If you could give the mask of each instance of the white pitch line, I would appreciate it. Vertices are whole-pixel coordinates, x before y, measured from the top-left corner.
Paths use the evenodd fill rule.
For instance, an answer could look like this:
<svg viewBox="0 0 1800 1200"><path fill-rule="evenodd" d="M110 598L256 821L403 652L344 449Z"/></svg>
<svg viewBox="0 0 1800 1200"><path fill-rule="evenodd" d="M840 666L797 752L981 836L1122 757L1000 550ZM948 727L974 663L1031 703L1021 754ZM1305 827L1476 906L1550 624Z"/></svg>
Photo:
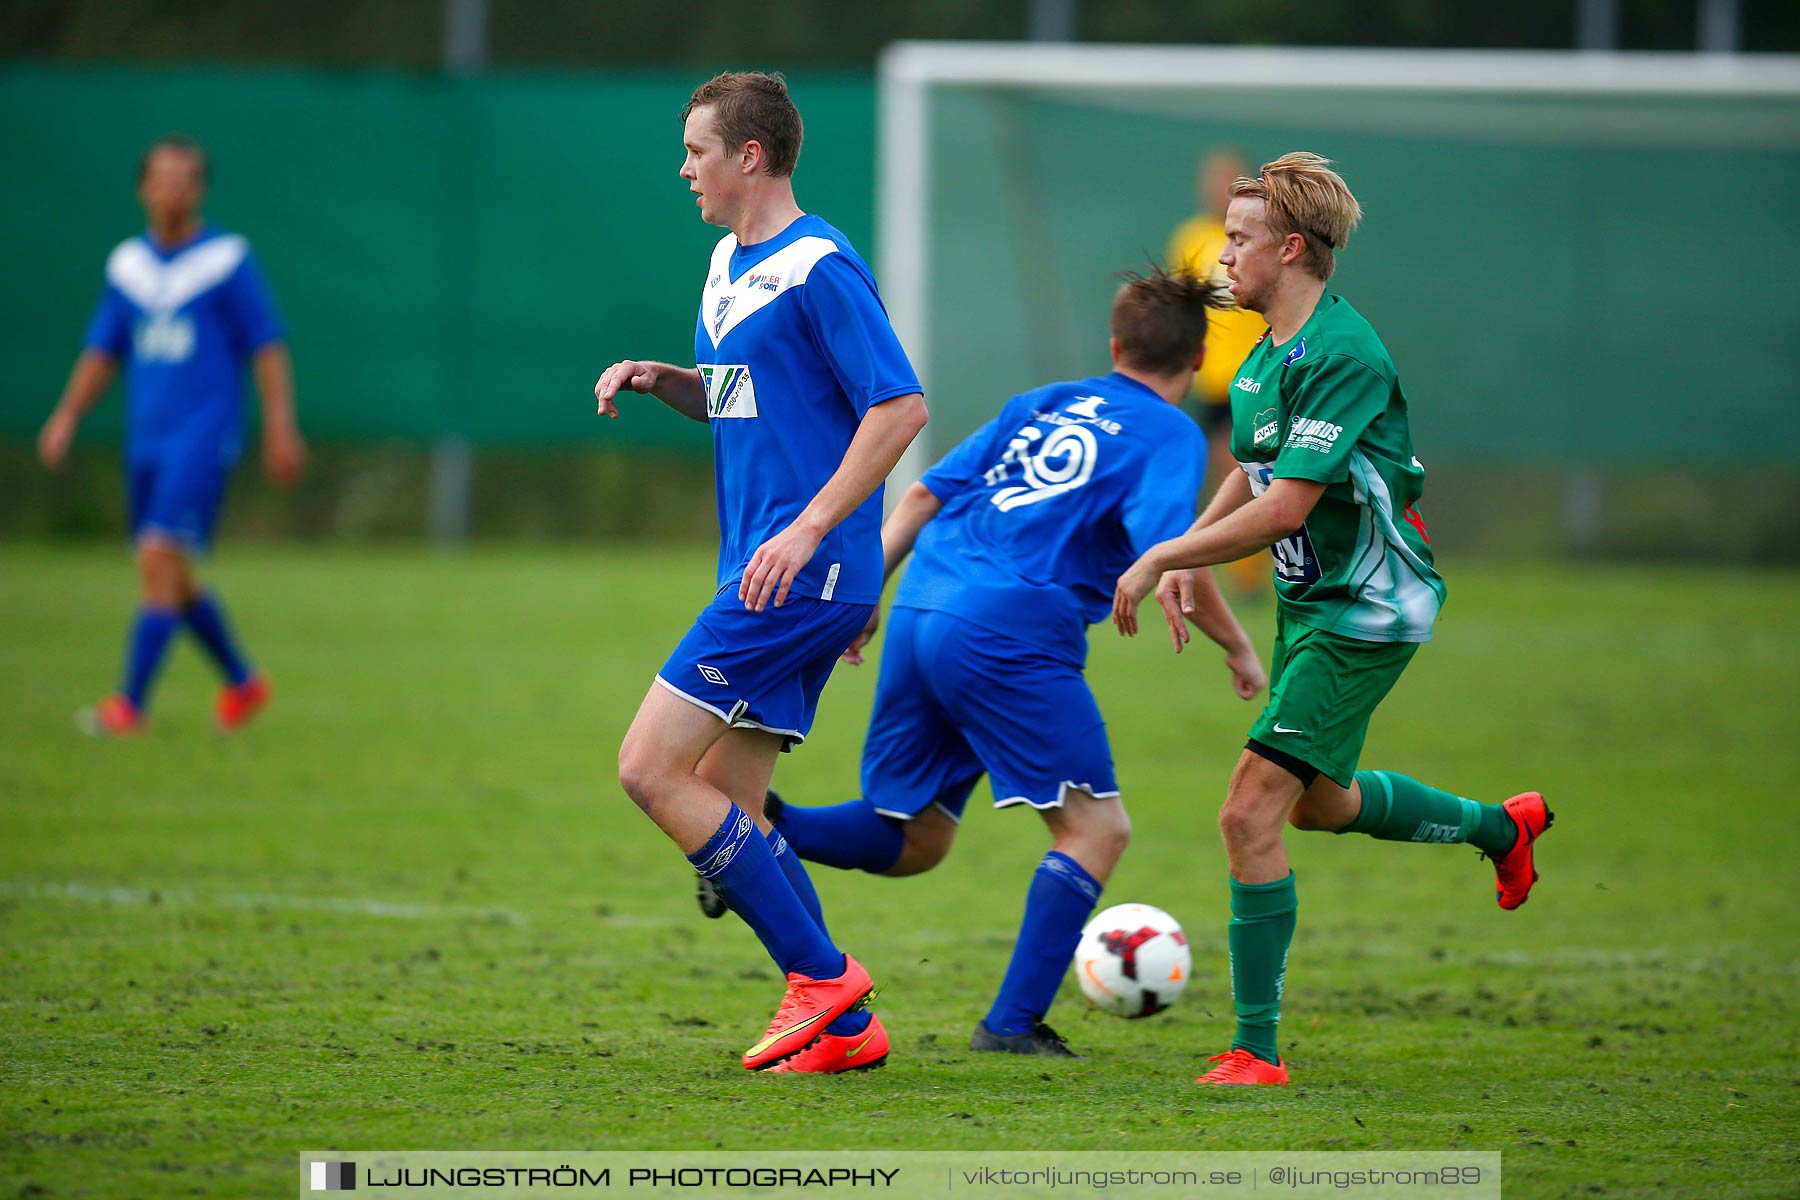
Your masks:
<svg viewBox="0 0 1800 1200"><path fill-rule="evenodd" d="M323 912L403 920L466 919L523 926L528 920L524 915L507 910L378 900L358 897L330 897L250 893L204 893L181 888L151 889L97 886L82 883L0 880L0 896L69 900L147 906L163 904L252 910L277 909Z"/></svg>

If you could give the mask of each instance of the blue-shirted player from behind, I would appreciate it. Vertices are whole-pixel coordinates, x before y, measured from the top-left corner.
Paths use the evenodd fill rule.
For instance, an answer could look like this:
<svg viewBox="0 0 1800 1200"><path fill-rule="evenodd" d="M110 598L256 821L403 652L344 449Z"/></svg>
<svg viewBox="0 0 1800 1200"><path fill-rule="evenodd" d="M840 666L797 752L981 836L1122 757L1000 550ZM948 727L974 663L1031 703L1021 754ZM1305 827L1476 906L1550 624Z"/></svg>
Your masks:
<svg viewBox="0 0 1800 1200"><path fill-rule="evenodd" d="M107 259L103 294L62 397L39 435L39 456L48 468L60 469L83 415L108 391L122 364L126 367L129 402L125 459L141 600L130 631L120 689L80 718L88 732L115 737L143 729L151 689L174 635L184 627L196 637L225 678L214 713L221 729L237 729L264 706L271 695L267 677L253 668L231 631L221 601L197 582L193 561L207 552L230 471L241 454L244 436L243 387L246 365L253 370L262 404L264 465L274 482L292 484L305 469L305 448L295 421L291 367L273 301L245 238L203 224L200 213L208 173L204 150L187 138L169 137L152 144L139 165L138 194L148 216L148 231L122 242Z"/></svg>
<svg viewBox="0 0 1800 1200"><path fill-rule="evenodd" d="M1177 408L1201 362L1209 310L1225 306L1222 287L1161 271L1128 280L1115 297L1111 320L1112 374L1048 385L1018 396L908 489L883 529L884 569L889 573L913 553L893 603L862 765L862 797L818 809L769 802L776 830L806 860L893 876L921 873L944 859L974 785L987 773L996 807L1030 806L1044 819L1054 842L1030 881L1022 925L998 995L970 1041L974 1050L1072 1057L1064 1041L1044 1021L1088 917L1131 834L1101 713L1084 676L1087 627L1107 617L1116 570L1193 519L1208 455L1201 429ZM1184 573L1165 582L1183 595L1191 620L1223 649L1237 694L1249 700L1267 681L1254 647L1207 575ZM854 1041L829 1035L799 1057L818 1060L814 1070L845 1069ZM846 660L857 662L877 623L873 615Z"/></svg>
<svg viewBox="0 0 1800 1200"><path fill-rule="evenodd" d="M888 1035L863 1008L873 989L867 970L833 944L803 866L763 817L763 800L779 752L804 740L833 664L864 627L882 590L881 484L927 419L920 385L889 322L870 271L840 232L796 206L791 179L802 141L802 120L779 76L737 72L718 76L696 90L683 113L686 156L681 170L705 221L731 230L715 247L702 290L693 368L630 359L609 366L595 386L599 412L612 418L620 391L647 393L712 429L721 542L715 595L655 678L618 752L620 785L756 933L787 979L786 992L766 1033L741 1058L746 1069L807 1070L794 1057L826 1031L856 1038L858 1065L878 1065L888 1052Z"/></svg>

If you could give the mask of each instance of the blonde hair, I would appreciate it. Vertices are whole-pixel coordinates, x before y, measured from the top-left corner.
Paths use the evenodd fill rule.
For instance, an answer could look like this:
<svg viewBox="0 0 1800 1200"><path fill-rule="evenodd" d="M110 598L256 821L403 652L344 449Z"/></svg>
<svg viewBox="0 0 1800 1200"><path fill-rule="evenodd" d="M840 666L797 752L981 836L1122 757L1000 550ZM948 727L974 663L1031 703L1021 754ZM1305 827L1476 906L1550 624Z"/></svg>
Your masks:
<svg viewBox="0 0 1800 1200"><path fill-rule="evenodd" d="M1351 231L1361 219L1361 208L1342 178L1331 168L1331 160L1310 152L1291 152L1263 165L1259 178L1238 178L1229 190L1232 198L1247 197L1266 201L1266 224L1278 238L1300 233L1306 246L1298 263L1321 280L1328 280L1335 268L1334 249L1345 246Z"/></svg>

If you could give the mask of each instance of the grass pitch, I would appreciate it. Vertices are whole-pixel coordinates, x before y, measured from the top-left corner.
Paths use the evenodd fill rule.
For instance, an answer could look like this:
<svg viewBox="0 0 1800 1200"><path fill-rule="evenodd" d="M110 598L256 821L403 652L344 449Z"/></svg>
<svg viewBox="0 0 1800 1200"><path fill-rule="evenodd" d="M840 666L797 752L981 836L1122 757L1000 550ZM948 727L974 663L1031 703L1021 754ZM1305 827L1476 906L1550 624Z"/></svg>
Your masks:
<svg viewBox="0 0 1800 1200"><path fill-rule="evenodd" d="M1138 835L1105 899L1155 902L1183 919L1194 945L1197 977L1174 1010L1144 1023L1099 1016L1067 985L1050 1020L1092 1059L1077 1063L974 1056L963 1048L999 977L1044 833L1030 813L973 807L953 857L928 877L891 881L814 869L834 933L876 972L896 1049L888 1069L847 1078L751 1076L735 1065L779 998L777 974L740 923L699 920L681 858L616 790L614 750L645 686L711 586L707 555L618 549L353 552L229 547L214 574L248 643L276 680L276 703L259 725L227 741L209 731L210 676L190 644L179 648L157 694L151 735L120 744L77 738L69 716L113 681L131 584L122 552L0 547L0 1158L10 1195L287 1195L299 1149L1475 1149L1504 1151L1508 1196L1791 1196L1800 1190L1800 920L1793 898L1800 839L1790 791L1800 763L1800 580L1791 574L1495 568L1448 562L1452 598L1439 632L1378 715L1364 759L1484 800L1541 787L1558 812L1531 904L1502 914L1473 850L1302 834L1289 839L1302 897L1281 1037L1297 1083L1287 1090L1201 1091L1189 1081L1230 1036L1223 857L1212 821L1253 707L1234 700L1210 647L1174 658L1157 632L1129 644L1096 630L1093 667ZM851 796L874 670L841 668L809 745L783 761L776 783L797 803ZM1268 612L1248 614L1267 647Z"/></svg>

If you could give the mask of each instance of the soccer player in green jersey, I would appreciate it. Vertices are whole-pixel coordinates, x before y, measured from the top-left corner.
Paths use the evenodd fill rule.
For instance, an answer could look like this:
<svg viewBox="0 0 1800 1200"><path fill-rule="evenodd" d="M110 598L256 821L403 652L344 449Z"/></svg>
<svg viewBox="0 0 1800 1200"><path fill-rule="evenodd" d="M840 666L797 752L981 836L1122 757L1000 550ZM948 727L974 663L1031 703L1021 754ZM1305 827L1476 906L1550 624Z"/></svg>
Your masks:
<svg viewBox="0 0 1800 1200"><path fill-rule="evenodd" d="M1153 588L1178 644L1187 637L1183 613L1191 607L1192 571L1271 548L1279 609L1269 697L1232 775L1219 819L1231 874L1229 942L1237 1031L1232 1046L1198 1082L1208 1084L1286 1084L1289 1076L1275 1043L1281 995L1297 908L1295 882L1283 844L1283 825L1408 842L1472 843L1495 862L1500 908L1523 905L1534 883L1533 844L1553 820L1541 794L1527 791L1498 805L1478 803L1389 771L1356 769L1370 717L1431 630L1445 593L1417 507L1424 471L1412 450L1406 401L1392 360L1367 320L1326 287L1339 249L1361 216L1359 204L1325 158L1296 151L1233 184L1221 259L1238 306L1262 314L1270 327L1245 360L1231 388L1231 450L1239 465L1186 534L1152 547L1118 580L1113 615L1121 634L1136 634L1138 605Z"/></svg>

